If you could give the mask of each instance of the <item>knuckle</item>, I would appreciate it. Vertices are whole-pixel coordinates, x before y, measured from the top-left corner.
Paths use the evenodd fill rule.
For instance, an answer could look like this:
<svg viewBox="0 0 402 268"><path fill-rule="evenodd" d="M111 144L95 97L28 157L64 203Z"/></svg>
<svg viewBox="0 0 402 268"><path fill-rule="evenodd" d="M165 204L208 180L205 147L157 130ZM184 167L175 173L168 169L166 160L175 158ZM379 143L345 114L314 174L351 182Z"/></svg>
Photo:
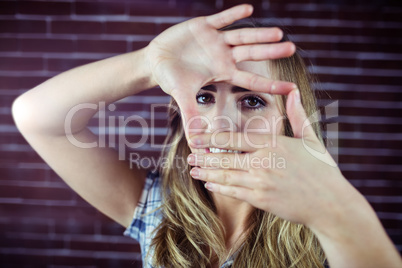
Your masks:
<svg viewBox="0 0 402 268"><path fill-rule="evenodd" d="M266 200L266 194L263 194L263 193L259 191L259 192L256 193L255 198L256 202L261 204L265 202Z"/></svg>
<svg viewBox="0 0 402 268"><path fill-rule="evenodd" d="M222 174L222 184L226 185L230 185L230 175L228 171L229 170L224 170Z"/></svg>
<svg viewBox="0 0 402 268"><path fill-rule="evenodd" d="M257 84L258 80L258 76L255 74L254 74L250 77L249 82L249 88L247 89L254 89Z"/></svg>
<svg viewBox="0 0 402 268"><path fill-rule="evenodd" d="M231 187L228 191L230 196L234 198L238 199L238 197L237 192L235 188Z"/></svg>

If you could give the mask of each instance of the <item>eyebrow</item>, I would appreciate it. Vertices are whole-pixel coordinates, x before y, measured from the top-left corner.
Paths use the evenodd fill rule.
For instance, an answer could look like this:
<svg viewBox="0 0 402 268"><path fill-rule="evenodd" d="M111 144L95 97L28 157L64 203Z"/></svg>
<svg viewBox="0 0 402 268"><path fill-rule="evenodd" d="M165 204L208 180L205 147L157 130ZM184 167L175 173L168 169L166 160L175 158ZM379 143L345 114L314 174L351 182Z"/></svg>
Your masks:
<svg viewBox="0 0 402 268"><path fill-rule="evenodd" d="M247 92L252 91L247 89L246 89L242 87L237 86L233 86L231 90L232 93ZM208 91L217 92L217 89L215 85L208 85L203 87L202 86L202 90Z"/></svg>

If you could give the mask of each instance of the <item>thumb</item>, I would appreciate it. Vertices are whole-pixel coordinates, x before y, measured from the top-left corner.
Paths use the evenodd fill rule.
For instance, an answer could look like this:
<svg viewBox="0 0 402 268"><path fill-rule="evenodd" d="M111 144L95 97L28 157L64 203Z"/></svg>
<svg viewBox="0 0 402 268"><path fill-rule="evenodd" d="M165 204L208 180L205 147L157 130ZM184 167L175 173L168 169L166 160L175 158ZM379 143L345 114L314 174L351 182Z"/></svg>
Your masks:
<svg viewBox="0 0 402 268"><path fill-rule="evenodd" d="M300 99L300 94L299 90L294 90L290 93L289 93L286 105L288 116L295 138L301 139L304 147L312 156L321 161L333 167L337 167L337 165L326 149L321 143L316 135L310 121L314 122L318 121L319 116L316 116L317 111L312 115L308 119Z"/></svg>
<svg viewBox="0 0 402 268"><path fill-rule="evenodd" d="M313 115L308 118L304 109L301 102L300 91L297 89L290 92L287 99L286 108L287 113L295 138L299 138L309 140L313 140L317 139L315 132L311 124L310 119L314 119L316 122L318 117Z"/></svg>
<svg viewBox="0 0 402 268"><path fill-rule="evenodd" d="M179 107L181 114L183 126L187 140L193 135L197 134L202 132L202 126L203 118L199 112L195 96L190 91L180 90L172 90L172 96L176 101Z"/></svg>

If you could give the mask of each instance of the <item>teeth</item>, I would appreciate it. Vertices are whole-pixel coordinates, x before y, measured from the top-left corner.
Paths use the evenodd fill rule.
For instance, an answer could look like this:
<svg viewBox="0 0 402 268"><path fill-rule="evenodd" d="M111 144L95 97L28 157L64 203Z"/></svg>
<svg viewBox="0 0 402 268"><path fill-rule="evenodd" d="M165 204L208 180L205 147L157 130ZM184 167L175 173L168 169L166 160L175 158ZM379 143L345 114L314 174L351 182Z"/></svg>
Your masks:
<svg viewBox="0 0 402 268"><path fill-rule="evenodd" d="M209 151L212 153L227 153L225 152L230 153L241 153L241 151L235 150L230 150L215 148L209 148Z"/></svg>

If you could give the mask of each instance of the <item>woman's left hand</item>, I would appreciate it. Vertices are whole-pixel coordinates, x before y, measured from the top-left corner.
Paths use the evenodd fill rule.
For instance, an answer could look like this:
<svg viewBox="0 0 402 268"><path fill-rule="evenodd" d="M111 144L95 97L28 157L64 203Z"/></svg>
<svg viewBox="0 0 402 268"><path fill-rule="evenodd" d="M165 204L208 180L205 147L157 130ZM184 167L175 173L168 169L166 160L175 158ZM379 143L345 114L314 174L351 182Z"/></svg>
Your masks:
<svg viewBox="0 0 402 268"><path fill-rule="evenodd" d="M324 224L316 222L328 219L328 208L335 209L342 209L354 198L360 195L344 178L332 158L318 139L307 117L299 99L299 92L295 90L289 94L287 109L290 122L294 133L294 137L279 136L251 133L234 133L224 132L198 135L191 138L192 146L196 148L216 148L241 151L247 153L219 153L193 154L189 156L189 164L195 166L191 172L193 178L205 181L207 189L213 192L243 200L260 209L273 213L282 218L307 225Z"/></svg>

